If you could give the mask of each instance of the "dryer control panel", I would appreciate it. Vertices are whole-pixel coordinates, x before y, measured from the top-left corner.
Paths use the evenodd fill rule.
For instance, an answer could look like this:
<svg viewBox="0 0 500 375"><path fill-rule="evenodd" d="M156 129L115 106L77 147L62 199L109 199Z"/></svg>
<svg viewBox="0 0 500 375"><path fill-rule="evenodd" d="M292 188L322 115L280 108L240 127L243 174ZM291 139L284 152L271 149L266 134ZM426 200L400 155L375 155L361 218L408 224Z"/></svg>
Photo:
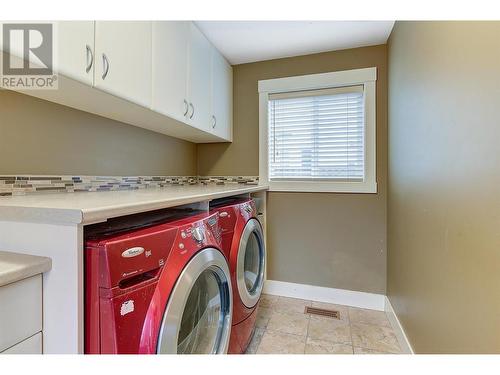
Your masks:
<svg viewBox="0 0 500 375"><path fill-rule="evenodd" d="M256 217L257 215L255 204L254 200L250 200L243 203L239 205L240 210L240 214L247 220L253 217Z"/></svg>

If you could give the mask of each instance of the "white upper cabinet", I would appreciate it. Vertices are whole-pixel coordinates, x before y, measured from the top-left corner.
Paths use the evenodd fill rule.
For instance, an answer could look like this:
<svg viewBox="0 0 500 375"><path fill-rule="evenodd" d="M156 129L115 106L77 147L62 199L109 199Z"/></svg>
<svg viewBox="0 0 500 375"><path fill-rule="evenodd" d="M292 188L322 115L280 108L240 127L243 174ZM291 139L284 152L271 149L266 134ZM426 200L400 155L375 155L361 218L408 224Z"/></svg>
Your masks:
<svg viewBox="0 0 500 375"><path fill-rule="evenodd" d="M152 40L152 83L153 87L152 110L186 123L194 127L212 134L224 140L231 140L232 102L232 68L223 57L192 22L182 21L154 21L153 25Z"/></svg>
<svg viewBox="0 0 500 375"><path fill-rule="evenodd" d="M95 21L95 60L94 81L95 87L132 102L149 108L151 107L152 81L151 71L152 41L152 22L148 21Z"/></svg>
<svg viewBox="0 0 500 375"><path fill-rule="evenodd" d="M153 21L152 44L152 86L153 90L152 99L152 109L160 113L171 117L177 120L185 122L188 110L187 86L188 68L188 51L190 27L190 22L184 21Z"/></svg>
<svg viewBox="0 0 500 375"><path fill-rule="evenodd" d="M91 86L93 85L94 71L93 72L94 60L94 21L57 21L55 22L45 21L41 23L53 23L53 35L54 41L53 46L56 46L54 56L53 67L56 72L65 76L79 81ZM15 56L20 58L24 58L24 34L15 33L16 38L11 38L9 51L11 56ZM30 64L41 66L34 54L30 54ZM3 40L3 22L0 26L0 44ZM21 23L17 21L13 23Z"/></svg>
<svg viewBox="0 0 500 375"><path fill-rule="evenodd" d="M196 26L190 22L189 58L188 65L188 102L189 106L187 116L187 120L189 124L199 129L210 132L211 104L210 96L211 92L211 44Z"/></svg>
<svg viewBox="0 0 500 375"><path fill-rule="evenodd" d="M94 21L61 21L56 23L58 58L56 63L58 72L68 77L93 86L94 74L95 56L94 49Z"/></svg>
<svg viewBox="0 0 500 375"><path fill-rule="evenodd" d="M198 143L232 141L232 68L193 22L185 21L43 21L54 24L55 68L60 75L57 90L25 90L21 87L12 89L26 94L175 137ZM12 65L24 66L23 56L26 52L22 27L16 32L9 38L10 46L9 52ZM0 49L3 49L2 30L0 26ZM36 65L37 61L30 55L30 62Z"/></svg>
<svg viewBox="0 0 500 375"><path fill-rule="evenodd" d="M219 51L214 48L212 50L212 60L211 65L212 71L211 75L212 79L211 105L212 111L211 125L212 133L228 141L232 141L232 89L233 85L232 78L232 68Z"/></svg>

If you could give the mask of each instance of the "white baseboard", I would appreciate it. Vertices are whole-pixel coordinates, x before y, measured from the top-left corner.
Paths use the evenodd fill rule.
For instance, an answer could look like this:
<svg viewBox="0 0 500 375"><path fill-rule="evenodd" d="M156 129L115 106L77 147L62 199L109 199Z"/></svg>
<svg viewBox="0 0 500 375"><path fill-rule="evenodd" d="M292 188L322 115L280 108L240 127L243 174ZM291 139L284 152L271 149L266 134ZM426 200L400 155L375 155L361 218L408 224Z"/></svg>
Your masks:
<svg viewBox="0 0 500 375"><path fill-rule="evenodd" d="M354 307L385 311L385 295L340 289L301 284L271 280L266 280L264 286L263 292L267 294L288 297L297 298L329 303L345 305Z"/></svg>
<svg viewBox="0 0 500 375"><path fill-rule="evenodd" d="M415 354L401 324L392 306L388 297L385 297L385 310L386 314L397 337L400 346L403 353L408 354Z"/></svg>

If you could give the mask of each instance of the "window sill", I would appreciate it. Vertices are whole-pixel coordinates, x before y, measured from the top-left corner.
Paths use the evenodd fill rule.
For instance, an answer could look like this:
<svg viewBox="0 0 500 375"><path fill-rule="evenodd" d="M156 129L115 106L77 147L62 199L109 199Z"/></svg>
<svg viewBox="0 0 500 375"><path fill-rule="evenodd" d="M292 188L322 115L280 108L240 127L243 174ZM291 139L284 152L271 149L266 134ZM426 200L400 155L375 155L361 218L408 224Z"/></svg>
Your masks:
<svg viewBox="0 0 500 375"><path fill-rule="evenodd" d="M269 191L282 192L304 192L327 193L354 193L373 194L377 193L377 183L363 182L319 182L315 181L311 182L303 181L298 182L292 181L268 181Z"/></svg>

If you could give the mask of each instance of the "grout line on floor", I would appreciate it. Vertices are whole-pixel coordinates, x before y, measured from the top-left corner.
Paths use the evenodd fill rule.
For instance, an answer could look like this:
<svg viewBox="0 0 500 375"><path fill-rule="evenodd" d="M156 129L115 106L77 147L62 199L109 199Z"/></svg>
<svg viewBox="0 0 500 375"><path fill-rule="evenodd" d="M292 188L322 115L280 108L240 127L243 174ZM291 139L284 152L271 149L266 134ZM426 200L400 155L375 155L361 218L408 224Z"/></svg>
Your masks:
<svg viewBox="0 0 500 375"><path fill-rule="evenodd" d="M275 333L288 335L300 337L306 337L306 336L298 334L290 333L277 330L267 329L265 330L268 331L273 332Z"/></svg>
<svg viewBox="0 0 500 375"><path fill-rule="evenodd" d="M348 306L347 311L348 318L349 324L349 330L351 342L351 346L353 355L355 354L354 349L353 335L352 332L353 331L352 326L352 322L350 314L350 309Z"/></svg>
<svg viewBox="0 0 500 375"><path fill-rule="evenodd" d="M311 319L311 314L304 314L308 316L308 322L306 332L305 341L304 350L304 354L306 354L306 348L309 336L309 330ZM312 301L309 301L310 305L311 307L312 305Z"/></svg>
<svg viewBox="0 0 500 375"><path fill-rule="evenodd" d="M258 352L258 350L262 341L262 339L266 331L266 329L263 329L263 333L257 345L256 344L255 352L252 354L257 354ZM255 336L255 331L254 334ZM252 339L253 341L253 338Z"/></svg>

